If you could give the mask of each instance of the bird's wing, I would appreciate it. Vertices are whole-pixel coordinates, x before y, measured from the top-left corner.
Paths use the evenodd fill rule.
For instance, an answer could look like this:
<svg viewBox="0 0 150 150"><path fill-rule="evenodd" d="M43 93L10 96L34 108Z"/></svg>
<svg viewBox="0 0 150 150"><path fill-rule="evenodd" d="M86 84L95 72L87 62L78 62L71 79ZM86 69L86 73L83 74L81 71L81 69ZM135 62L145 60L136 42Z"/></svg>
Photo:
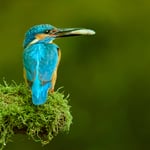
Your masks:
<svg viewBox="0 0 150 150"><path fill-rule="evenodd" d="M26 84L28 81L28 84L32 83L34 81L35 77L36 68L37 62L34 58L35 52L35 48L31 46L28 47L24 50L23 57L24 73Z"/></svg>
<svg viewBox="0 0 150 150"><path fill-rule="evenodd" d="M44 82L51 81L52 79L53 74L57 67L58 61L58 50L57 52L58 47L54 44L47 44L46 46L45 44L45 49L47 49L43 52L39 65L39 77L42 82Z"/></svg>

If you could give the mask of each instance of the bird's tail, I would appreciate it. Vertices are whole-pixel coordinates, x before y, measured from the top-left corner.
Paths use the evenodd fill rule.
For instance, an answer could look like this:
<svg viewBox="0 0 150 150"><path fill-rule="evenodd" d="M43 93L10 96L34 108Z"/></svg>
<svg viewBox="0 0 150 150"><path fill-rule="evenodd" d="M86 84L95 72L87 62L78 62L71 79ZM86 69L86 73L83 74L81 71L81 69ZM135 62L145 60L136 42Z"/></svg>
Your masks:
<svg viewBox="0 0 150 150"><path fill-rule="evenodd" d="M34 105L40 105L45 103L47 99L48 91L51 86L50 82L46 82L45 84L41 85L39 79L37 82L37 80L33 82L32 89L32 101Z"/></svg>

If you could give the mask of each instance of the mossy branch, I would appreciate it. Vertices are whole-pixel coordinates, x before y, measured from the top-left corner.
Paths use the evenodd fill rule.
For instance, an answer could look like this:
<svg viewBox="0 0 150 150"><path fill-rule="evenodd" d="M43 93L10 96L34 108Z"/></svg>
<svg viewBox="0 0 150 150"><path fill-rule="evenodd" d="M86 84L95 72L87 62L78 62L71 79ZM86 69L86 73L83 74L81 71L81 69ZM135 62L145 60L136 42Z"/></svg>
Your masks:
<svg viewBox="0 0 150 150"><path fill-rule="evenodd" d="M68 104L68 98L58 91L54 92L53 94L49 94L47 101L44 105L36 106L32 104L31 97L31 93L29 89L23 84L16 85L18 84L14 83L10 85L9 85L5 82L4 81L5 85L0 85L0 137L1 149L3 149L6 144L7 143L12 140L13 135L19 133L23 134L27 134L29 138L31 138L36 142L40 142L44 145L49 143L59 132L64 131L69 131L70 126L72 122L72 117L70 113L70 107Z"/></svg>

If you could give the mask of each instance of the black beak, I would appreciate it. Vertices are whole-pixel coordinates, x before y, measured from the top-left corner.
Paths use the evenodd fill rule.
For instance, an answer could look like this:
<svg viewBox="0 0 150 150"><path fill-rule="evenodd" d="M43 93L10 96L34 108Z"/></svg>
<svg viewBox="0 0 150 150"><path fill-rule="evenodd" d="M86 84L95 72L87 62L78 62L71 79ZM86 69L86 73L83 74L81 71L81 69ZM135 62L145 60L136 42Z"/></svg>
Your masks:
<svg viewBox="0 0 150 150"><path fill-rule="evenodd" d="M55 36L56 38L63 37L75 36L88 35L94 35L95 33L95 31L90 29L78 28L68 28L64 29L58 29L56 33L55 31Z"/></svg>

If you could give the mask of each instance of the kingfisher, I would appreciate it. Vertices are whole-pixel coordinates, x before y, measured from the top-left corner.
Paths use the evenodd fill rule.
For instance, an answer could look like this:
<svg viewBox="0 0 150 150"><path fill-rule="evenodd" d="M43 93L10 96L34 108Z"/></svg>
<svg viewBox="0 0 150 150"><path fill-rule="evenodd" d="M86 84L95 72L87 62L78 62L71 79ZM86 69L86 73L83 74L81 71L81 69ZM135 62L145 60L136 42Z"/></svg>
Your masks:
<svg viewBox="0 0 150 150"><path fill-rule="evenodd" d="M59 47L55 44L52 42L57 38L84 35L94 35L96 31L92 30L83 28L57 28L49 24L39 24L41 25L36 25L30 28L25 34L23 45L24 50L23 55L23 60L24 74L25 82L29 87L31 89L32 97L32 101L34 105L41 105L45 103L47 99L48 93L48 92L52 93L54 92L54 88L56 81L57 76L57 72L61 57L61 52Z"/></svg>

